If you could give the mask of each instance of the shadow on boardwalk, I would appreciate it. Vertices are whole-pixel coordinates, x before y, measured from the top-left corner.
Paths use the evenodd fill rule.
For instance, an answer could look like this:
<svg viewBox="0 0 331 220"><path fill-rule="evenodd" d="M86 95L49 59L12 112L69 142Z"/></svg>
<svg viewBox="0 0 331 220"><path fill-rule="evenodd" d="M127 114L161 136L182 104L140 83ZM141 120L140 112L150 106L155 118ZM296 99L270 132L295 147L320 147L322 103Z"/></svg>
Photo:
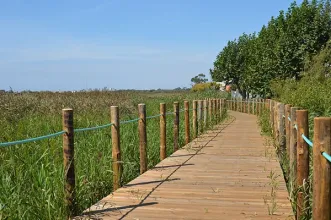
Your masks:
<svg viewBox="0 0 331 220"><path fill-rule="evenodd" d="M280 166L275 156L271 155L266 156L266 147L262 138L254 116L236 112L232 112L232 117L222 125L218 125L211 131L203 135L169 157L153 168L110 195L106 197L86 211L83 215L75 219L190 219L291 219L292 212L290 203L287 198L287 193ZM271 172L275 174L274 179L268 177ZM277 187L273 189L273 181L277 181ZM276 191L275 196L270 192Z"/></svg>

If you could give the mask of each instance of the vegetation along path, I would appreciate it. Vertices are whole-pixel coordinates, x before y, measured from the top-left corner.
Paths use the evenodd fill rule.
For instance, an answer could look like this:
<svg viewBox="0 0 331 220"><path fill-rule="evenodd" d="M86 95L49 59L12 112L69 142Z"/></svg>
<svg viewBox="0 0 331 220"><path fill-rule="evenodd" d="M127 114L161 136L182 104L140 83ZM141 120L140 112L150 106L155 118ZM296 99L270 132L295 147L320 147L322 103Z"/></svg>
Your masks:
<svg viewBox="0 0 331 220"><path fill-rule="evenodd" d="M274 152L274 148L268 144L260 134L256 116L235 112L230 112L231 116L225 123L217 126L158 164L154 169L150 170L116 191L85 211L85 216L76 217L78 219L293 219L293 214L281 168Z"/></svg>

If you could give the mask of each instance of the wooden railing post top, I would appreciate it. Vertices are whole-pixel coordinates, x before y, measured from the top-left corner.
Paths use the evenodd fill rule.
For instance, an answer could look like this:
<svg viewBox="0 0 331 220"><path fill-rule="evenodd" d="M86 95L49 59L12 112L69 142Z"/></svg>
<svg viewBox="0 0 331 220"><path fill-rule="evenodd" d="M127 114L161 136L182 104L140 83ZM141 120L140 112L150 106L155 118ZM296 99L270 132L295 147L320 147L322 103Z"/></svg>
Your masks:
<svg viewBox="0 0 331 220"><path fill-rule="evenodd" d="M116 106L112 106L109 108L114 109L118 109L120 107Z"/></svg>
<svg viewBox="0 0 331 220"><path fill-rule="evenodd" d="M144 103L140 103L140 104L137 105L139 106L145 106L145 104Z"/></svg>
<svg viewBox="0 0 331 220"><path fill-rule="evenodd" d="M164 103L160 103L160 112L163 117L165 117L166 113L166 104Z"/></svg>
<svg viewBox="0 0 331 220"><path fill-rule="evenodd" d="M294 113L301 108L297 107L294 106L294 107L289 108L292 110L290 111Z"/></svg>
<svg viewBox="0 0 331 220"><path fill-rule="evenodd" d="M64 112L70 112L74 110L71 108L65 108L61 110Z"/></svg>
<svg viewBox="0 0 331 220"><path fill-rule="evenodd" d="M297 109L296 112L299 113L305 113L309 111L307 110L303 110Z"/></svg>
<svg viewBox="0 0 331 220"><path fill-rule="evenodd" d="M314 122L325 121L331 121L331 117L315 117L314 120Z"/></svg>

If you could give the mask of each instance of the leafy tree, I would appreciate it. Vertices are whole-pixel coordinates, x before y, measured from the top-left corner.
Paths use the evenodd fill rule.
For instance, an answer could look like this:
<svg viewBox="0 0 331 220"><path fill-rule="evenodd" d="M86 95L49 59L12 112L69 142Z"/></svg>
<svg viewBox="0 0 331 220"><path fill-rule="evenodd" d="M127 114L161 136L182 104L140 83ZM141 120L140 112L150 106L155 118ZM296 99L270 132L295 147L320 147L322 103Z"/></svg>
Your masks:
<svg viewBox="0 0 331 220"><path fill-rule="evenodd" d="M204 83L208 81L209 80L204 77L206 77L205 74L201 73L191 79L191 82L195 84Z"/></svg>
<svg viewBox="0 0 331 220"><path fill-rule="evenodd" d="M272 17L266 26L262 27L259 33L247 34L243 34L236 39L228 42L228 43L217 56L213 67L210 71L211 76L214 81L225 81L237 86L240 93L245 98L247 94L267 96L272 96L270 86L273 79L293 79L298 80L302 77L302 73L309 65L313 58L326 44L330 38L331 30L331 7L330 0L311 0L313 1L304 0L301 5L297 5L294 1L286 12L281 11L277 17Z"/></svg>

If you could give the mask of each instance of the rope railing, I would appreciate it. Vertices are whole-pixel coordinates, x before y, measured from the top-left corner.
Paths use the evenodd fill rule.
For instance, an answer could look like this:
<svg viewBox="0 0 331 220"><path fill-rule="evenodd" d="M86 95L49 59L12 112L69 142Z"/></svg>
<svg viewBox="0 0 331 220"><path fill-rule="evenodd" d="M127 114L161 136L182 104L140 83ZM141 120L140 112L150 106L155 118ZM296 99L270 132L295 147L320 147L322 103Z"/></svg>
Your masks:
<svg viewBox="0 0 331 220"><path fill-rule="evenodd" d="M146 117L146 119L151 119L158 118L163 115L161 114L157 115L151 116Z"/></svg>
<svg viewBox="0 0 331 220"><path fill-rule="evenodd" d="M64 170L74 170L74 164L72 159L75 158L74 152L75 146L74 137L75 133L99 130L111 127L111 149L115 154L112 155L112 163L119 165L113 167L113 189L118 189L121 185L120 176L123 172L120 172L123 161L120 158L121 153L120 142L120 125L139 122L138 126L140 158L140 173L147 171L148 158L147 155L147 126L145 120L141 120L142 118L151 119L160 118L160 159L162 160L166 158L166 144L167 140L166 133L166 125L165 116L169 115L174 116L173 124L174 146L174 151L179 150L180 120L179 113L185 112L184 128L185 130L185 142L187 145L191 141L190 122L189 111L193 111L192 118L192 122L193 138L197 138L201 134L207 130L210 124L202 124L198 126L198 122L202 120L200 117L203 111L213 121L212 124L221 122L221 109L227 109L225 99L214 99L214 101L212 114L207 114L207 108L197 108L197 100L193 100L193 108L189 108L189 101L184 102L185 109L179 109L179 103L174 101L174 111L165 112L166 104L164 103L160 103L160 114L148 116L146 118L146 108L145 104L139 104L138 106L139 118L135 118L127 120L120 121L118 106L111 106L111 117L110 123L84 128L74 128L74 114L72 109L63 109L62 116L63 130L52 134L22 140L0 143L0 147L5 147L43 140L62 135L64 135L63 142L63 166ZM74 205L70 202L75 200L75 195L74 191L75 187L75 172L67 172L64 177L64 184L66 195L68 213L68 217L73 216L75 208Z"/></svg>
<svg viewBox="0 0 331 220"><path fill-rule="evenodd" d="M137 122L141 119L138 118L133 119L124 121L120 121L121 126L122 125L125 124L134 123L132 122Z"/></svg>
<svg viewBox="0 0 331 220"><path fill-rule="evenodd" d="M331 163L331 146L329 141L331 138L330 129L331 117L314 117L314 140L309 139L308 135L309 131L309 114L307 110L285 104L269 99L267 102L270 109L270 123L274 140L278 143L283 155L284 173L291 186L295 185L292 191L301 193L305 187L305 183L310 183L313 190L308 196L295 196L296 192L292 194L296 208L296 219L301 219L305 214L305 209L312 212L312 219L319 219L323 216L331 217L331 211L329 208L331 201L331 189L330 191L331 176L329 175ZM312 200L312 206L305 205Z"/></svg>
<svg viewBox="0 0 331 220"><path fill-rule="evenodd" d="M54 137L61 136L59 135L65 134L65 131L61 131L51 134L49 134L37 137L20 140L15 141L7 142L0 143L0 147L6 147L10 146L23 144L33 142L39 141L47 139ZM81 128L74 129L74 132L77 133L102 129L109 127L113 125L113 123L109 123L109 124L102 125L93 127ZM135 119L125 121L121 121L120 124L126 124L135 122L139 121L139 118L135 118ZM162 116L162 114L157 114L159 115L155 115L146 117L146 119L153 119ZM173 112L167 112L166 115L173 115ZM183 109L178 112L183 112L186 110L184 109Z"/></svg>
<svg viewBox="0 0 331 220"><path fill-rule="evenodd" d="M302 135L301 135L305 142L311 147L313 147L313 145L312 141L307 138L303 133Z"/></svg>
<svg viewBox="0 0 331 220"><path fill-rule="evenodd" d="M311 147L313 147L313 145L312 141L303 134L301 134L302 137L305 142ZM298 129L298 128L296 124L295 123L294 127L297 131ZM292 118L288 117L288 120L291 121L291 119ZM283 119L284 118L287 116L283 115Z"/></svg>
<svg viewBox="0 0 331 220"><path fill-rule="evenodd" d="M65 131L61 131L59 132L58 132L51 134L46 135L33 138L30 138L22 140L14 141L10 142L0 143L0 147L6 147L16 145L23 144L27 143L34 142L47 139L54 137L59 136L65 133Z"/></svg>
<svg viewBox="0 0 331 220"><path fill-rule="evenodd" d="M326 160L327 159L330 163L331 161L331 156L325 152L322 152L322 154Z"/></svg>
<svg viewBox="0 0 331 220"><path fill-rule="evenodd" d="M107 124L99 126L84 128L74 129L74 132L83 132L88 131L97 130L109 127L114 124L110 123L108 124Z"/></svg>
<svg viewBox="0 0 331 220"><path fill-rule="evenodd" d="M173 115L175 113L173 112L168 112L164 115L168 116L169 115Z"/></svg>

